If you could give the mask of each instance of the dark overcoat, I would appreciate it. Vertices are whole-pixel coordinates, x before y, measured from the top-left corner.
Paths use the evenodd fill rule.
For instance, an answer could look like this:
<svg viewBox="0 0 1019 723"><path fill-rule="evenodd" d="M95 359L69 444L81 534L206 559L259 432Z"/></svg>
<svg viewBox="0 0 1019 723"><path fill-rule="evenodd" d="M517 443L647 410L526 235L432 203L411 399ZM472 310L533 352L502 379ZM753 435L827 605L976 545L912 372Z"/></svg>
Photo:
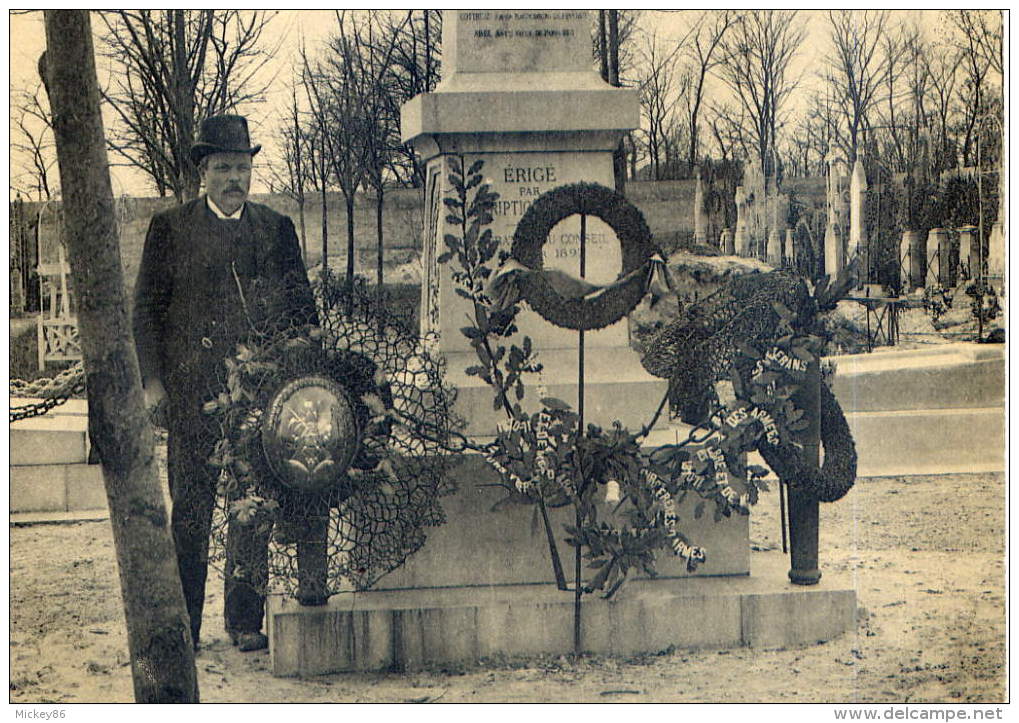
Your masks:
<svg viewBox="0 0 1019 723"><path fill-rule="evenodd" d="M207 395L225 357L236 352L236 344L246 338L252 325L262 325L270 315L280 319L282 311L296 323L314 323L315 307L292 220L260 204L247 202L240 220L218 219L203 197L153 216L147 235L135 292L134 335L143 380L160 379L166 389L172 407L181 403L194 413L194 404Z"/></svg>

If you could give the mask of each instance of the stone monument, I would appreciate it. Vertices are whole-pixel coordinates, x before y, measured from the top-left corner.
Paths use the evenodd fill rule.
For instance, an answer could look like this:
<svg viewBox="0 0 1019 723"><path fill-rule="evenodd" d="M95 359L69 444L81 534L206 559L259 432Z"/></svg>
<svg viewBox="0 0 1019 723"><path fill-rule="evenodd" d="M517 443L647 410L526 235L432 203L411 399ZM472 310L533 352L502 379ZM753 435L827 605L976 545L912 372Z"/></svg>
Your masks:
<svg viewBox="0 0 1019 723"><path fill-rule="evenodd" d="M612 152L622 134L640 124L636 91L610 87L593 68L588 12L584 11L462 11L449 12L443 30L443 80L435 91L411 99L402 110L402 133L426 165L427 218L423 252L422 333L438 332L438 350L446 356L453 383L461 390L462 409L474 434L492 434L503 413L492 411L489 387L476 378L461 375L475 354L459 330L470 305L455 294L448 266L437 264L446 231L444 199L451 193L446 165L449 155L463 156L466 166L483 159L485 180L499 196L491 229L503 249L509 250L517 223L531 203L542 194L561 185L583 181L614 187ZM595 402L587 405L592 422L610 424L616 414L626 425L636 425L652 398L660 396L658 382L644 372L629 345L628 323L625 319L606 328L585 333L589 389ZM549 393L576 405L577 335L552 326L525 306L517 320L521 333L531 337L543 363ZM587 220L587 281L603 285L616 279L621 269L621 248L611 228L595 217ZM579 217L573 215L554 228L544 248L544 264L579 278ZM613 369L613 374L599 377L598 369Z"/></svg>
<svg viewBox="0 0 1019 723"><path fill-rule="evenodd" d="M757 257L763 257L767 237L768 221L767 203L768 191L768 183L760 164L757 159L753 158L748 163L744 174L743 185L745 189L747 210L746 217L746 225L750 255Z"/></svg>
<svg viewBox="0 0 1019 723"><path fill-rule="evenodd" d="M992 226L988 239L988 247L986 263L987 267L987 275L997 283L999 289L1003 289L1005 269L1006 237L1004 229L1006 188L1004 168L1003 165L999 170L998 215Z"/></svg>
<svg viewBox="0 0 1019 723"><path fill-rule="evenodd" d="M732 229L726 228L721 231L720 243L719 247L723 255L735 255L736 251L735 248L734 237Z"/></svg>
<svg viewBox="0 0 1019 723"><path fill-rule="evenodd" d="M500 195L491 229L507 251L517 223L532 200L559 185L583 181L613 186L612 153L623 133L639 125L637 93L607 86L593 69L590 14L582 10L533 11L449 10L443 16L443 81L434 92L415 97L402 108L402 136L420 155L426 170L422 332L438 334L437 351L447 359L448 379L458 387L458 410L468 421L467 435L484 441L506 417L493 412L491 387L462 371L477 360L459 331L471 309L454 292L449 266L437 263L447 225L443 199L452 195L447 158L458 155L469 165L482 159L485 182ZM550 547L534 505L508 504L493 469L477 455L467 455L457 474L459 492L441 500L448 522L430 530L423 548L367 592L335 596L322 608L304 608L286 599L270 604L270 637L273 672L278 675L305 675L350 670L408 668L495 655L563 654L573 650L573 592L556 589L550 563ZM713 553L691 576L681 558L661 554L656 567L662 579L629 582L626 594L607 601L594 594L583 597L582 649L605 653L631 653L677 646L779 645L827 639L847 629L855 616L855 597L850 590L788 588L783 564L750 585L749 520L739 515L714 523L711 513L698 517L692 495L676 508L686 534ZM629 348L626 321L585 335L587 421L607 425L617 418L632 429L647 422L666 390L666 381L649 376ZM545 370L547 394L577 404L577 332L556 328L528 309L517 318L521 333L531 336ZM620 273L620 247L610 228L588 217L588 281L606 284ZM578 221L574 216L554 228L545 246L544 264L577 277ZM564 523L573 523L571 508L552 509L549 532L566 558ZM676 430L660 429L645 442L653 445L678 441Z"/></svg>
<svg viewBox="0 0 1019 723"><path fill-rule="evenodd" d="M826 195L827 219L824 242L825 273L830 276L836 275L846 265L846 235L847 229L846 218L848 214L847 195L845 188L845 180L841 173L842 164L836 157L830 156L827 161L828 169Z"/></svg>
<svg viewBox="0 0 1019 723"><path fill-rule="evenodd" d="M899 249L900 269L900 288L902 294L909 294L925 286L924 281L927 267L926 250L926 241L922 232L915 230L905 230L902 235Z"/></svg>

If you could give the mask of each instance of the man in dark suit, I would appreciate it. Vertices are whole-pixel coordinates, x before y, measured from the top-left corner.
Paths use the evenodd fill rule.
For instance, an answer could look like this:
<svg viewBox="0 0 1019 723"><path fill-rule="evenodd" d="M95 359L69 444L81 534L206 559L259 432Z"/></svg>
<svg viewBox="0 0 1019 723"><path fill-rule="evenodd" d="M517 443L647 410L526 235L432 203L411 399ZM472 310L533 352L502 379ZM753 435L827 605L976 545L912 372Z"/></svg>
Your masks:
<svg viewBox="0 0 1019 723"><path fill-rule="evenodd" d="M227 357L255 326L274 315L296 325L315 322L315 307L292 220L248 199L253 157L261 147L251 145L245 118L227 114L205 120L190 155L200 170L206 193L197 199L153 216L148 230L135 293L134 332L147 403L151 409L164 404L167 412L169 482L172 501L172 529L194 645L198 646L205 592L212 513L216 494L216 470L207 463L219 436L218 422L201 411ZM225 593L225 626L233 643L246 652L268 646L262 627L267 576L268 532L257 533L253 526L231 521L228 532Z"/></svg>

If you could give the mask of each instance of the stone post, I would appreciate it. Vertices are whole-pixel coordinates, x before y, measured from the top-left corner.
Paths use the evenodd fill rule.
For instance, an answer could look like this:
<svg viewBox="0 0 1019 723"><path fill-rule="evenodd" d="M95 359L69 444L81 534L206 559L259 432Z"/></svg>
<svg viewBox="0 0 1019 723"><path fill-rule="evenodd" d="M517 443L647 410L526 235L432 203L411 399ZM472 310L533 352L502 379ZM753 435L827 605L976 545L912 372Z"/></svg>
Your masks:
<svg viewBox="0 0 1019 723"><path fill-rule="evenodd" d="M959 239L949 230L945 229L939 239L939 257L941 261L939 268L939 284L944 288L954 288L957 282L958 276L959 250Z"/></svg>
<svg viewBox="0 0 1019 723"><path fill-rule="evenodd" d="M899 289L900 294L906 294L911 290L910 277L910 263L911 255L910 251L911 237L909 231L903 231L898 248L898 267Z"/></svg>
<svg viewBox="0 0 1019 723"><path fill-rule="evenodd" d="M977 256L977 235L979 230L977 226L968 225L959 228L959 267L964 275L969 279L974 279L978 268L979 260Z"/></svg>
<svg viewBox="0 0 1019 723"><path fill-rule="evenodd" d="M1003 229L1003 225L996 221L992 226L988 241L988 246L986 262L987 266L987 275L990 277L1003 278L1005 266L1005 235Z"/></svg>
<svg viewBox="0 0 1019 723"><path fill-rule="evenodd" d="M942 246L945 245L946 230L941 228L933 228L929 232L926 244L925 255L927 267L923 285L925 287L937 284L942 285L942 267L948 264L949 260L947 256L942 258Z"/></svg>
<svg viewBox="0 0 1019 723"><path fill-rule="evenodd" d="M735 250L734 237L732 229L727 228L722 231L720 242L720 247L723 255L735 255Z"/></svg>
<svg viewBox="0 0 1019 723"><path fill-rule="evenodd" d="M735 193L735 202L737 209L737 216L734 240L735 252L740 256L747 256L749 252L749 242L747 224L747 218L746 195L743 186L737 186Z"/></svg>
<svg viewBox="0 0 1019 723"><path fill-rule="evenodd" d="M820 579L818 546L819 530L819 502L804 490L791 486L787 488L791 568L787 576L795 585L816 585ZM820 384L824 383L821 378L818 362L816 360L809 365L803 386L793 395L792 400L796 407L804 411L804 417L808 422L808 427L796 436L803 445L803 454L806 462L815 466L820 465Z"/></svg>
<svg viewBox="0 0 1019 723"><path fill-rule="evenodd" d="M826 229L824 245L824 253L825 271L826 275L834 277L843 268L845 261L842 240L840 237L837 224L833 222L829 222Z"/></svg>
<svg viewBox="0 0 1019 723"><path fill-rule="evenodd" d="M780 232L777 228L772 228L769 232L767 244L766 262L776 268L781 266L783 262L782 244L782 240Z"/></svg>
<svg viewBox="0 0 1019 723"><path fill-rule="evenodd" d="M1005 169L1003 163L999 168L998 211L996 219L991 229L988 241L987 264L988 276L1003 280L1005 269L1005 234L1003 225L1006 212L1005 200L1006 195Z"/></svg>
<svg viewBox="0 0 1019 723"><path fill-rule="evenodd" d="M908 245L908 259L906 269L906 277L904 281L904 290L907 294L918 288L924 288L927 267L926 246L926 237L922 231L912 230L904 232L903 243Z"/></svg>
<svg viewBox="0 0 1019 723"><path fill-rule="evenodd" d="M767 248L767 262L775 267L783 266L783 244L789 211L789 197L785 194L774 193L770 198L771 214Z"/></svg>
<svg viewBox="0 0 1019 723"><path fill-rule="evenodd" d="M846 259L850 260L858 253L866 253L867 240L866 235L866 194L868 187L862 160L858 157L853 168L850 183L850 207L849 214L850 230L846 247Z"/></svg>
<svg viewBox="0 0 1019 723"><path fill-rule="evenodd" d="M703 245L707 243L707 236L703 208L704 203L703 190L703 184L700 169L699 167L695 170L696 176L694 203L694 244Z"/></svg>

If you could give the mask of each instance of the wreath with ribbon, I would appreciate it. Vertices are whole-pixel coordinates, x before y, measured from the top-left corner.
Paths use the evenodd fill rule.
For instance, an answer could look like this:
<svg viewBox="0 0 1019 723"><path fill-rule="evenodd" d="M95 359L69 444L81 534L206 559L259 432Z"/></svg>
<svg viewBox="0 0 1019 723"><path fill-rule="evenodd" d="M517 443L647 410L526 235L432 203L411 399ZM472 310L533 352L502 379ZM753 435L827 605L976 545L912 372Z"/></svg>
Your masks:
<svg viewBox="0 0 1019 723"><path fill-rule="evenodd" d="M593 183L577 183L558 187L542 195L528 208L515 229L511 253L512 258L534 273L520 274L518 281L520 294L539 315L556 326L578 330L592 330L606 327L618 321L631 312L646 294L653 268L652 260L658 253L647 225L640 211L623 196L611 189ZM616 234L622 249L622 271L616 281L605 287L592 287L590 291L580 296L563 296L546 274L540 273L543 268L542 250L552 229L565 218L578 214L594 216L606 223Z"/></svg>

